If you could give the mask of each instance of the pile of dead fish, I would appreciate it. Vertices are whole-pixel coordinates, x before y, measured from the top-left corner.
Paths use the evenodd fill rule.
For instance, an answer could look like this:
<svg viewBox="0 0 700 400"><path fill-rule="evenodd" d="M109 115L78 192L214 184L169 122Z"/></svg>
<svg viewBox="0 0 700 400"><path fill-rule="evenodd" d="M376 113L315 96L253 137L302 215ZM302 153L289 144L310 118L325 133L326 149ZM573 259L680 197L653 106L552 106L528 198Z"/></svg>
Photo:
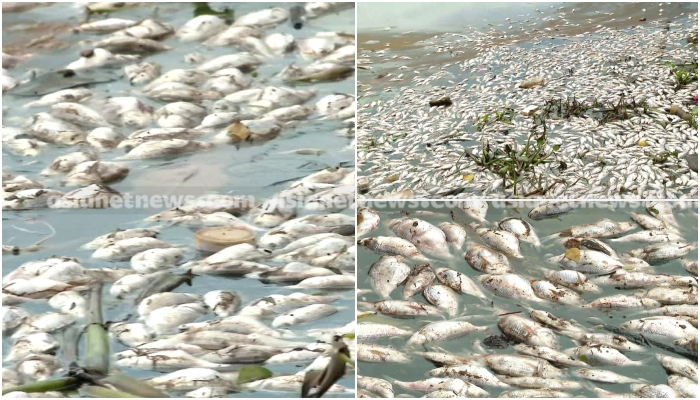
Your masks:
<svg viewBox="0 0 700 400"><path fill-rule="evenodd" d="M527 218L514 217L513 207L492 227L486 219L489 204L484 201L456 202L454 208L437 211L392 209L378 201L358 209L358 236L363 247L359 255L360 275L368 274L368 288L358 281L358 397L392 397L399 392L410 396L445 397L697 397L697 318L698 312L697 259L684 258L697 248L697 232L688 238L679 225L671 203L648 203L645 213L628 212L630 221L615 221L605 218L543 237L537 227L544 220L582 212L583 202L541 203L530 210ZM550 249L558 255L522 256L526 246L539 253ZM392 236L365 237L377 230L394 232ZM392 368L374 368L371 363L394 364ZM614 248L623 243L630 249L618 254ZM382 256L370 265L362 260L376 258L370 251ZM697 206L683 211L697 216ZM424 219L443 220L434 226ZM430 370L423 358L436 367ZM613 316L624 322L614 324Z"/></svg>
<svg viewBox="0 0 700 400"><path fill-rule="evenodd" d="M354 35L340 32L324 32L312 37L296 38L290 34L265 32L288 19L288 11L281 8L271 8L241 16L229 27L222 18L209 15L195 17L177 30L167 24L149 19L139 22L120 19L109 19L91 22L77 27L78 31L109 35L91 44L95 47L81 52L81 57L61 71L51 72L19 85L10 92L22 95L41 94L41 98L26 101L24 107L46 109L33 116L26 126L3 126L3 149L22 157L33 157L54 146L78 150L60 156L42 172L42 176L58 177L62 186L79 188L66 193L45 185L40 179L3 171L3 210L18 210L44 207L61 208L108 208L112 199L121 195L106 185L127 178L131 167L123 161L170 157L204 151L231 143L261 143L285 134L285 130L313 117L340 121L342 135L353 136L354 130L355 98L350 94L331 94L315 100L319 92L313 88L303 89L286 86L267 86L251 72L269 60L293 55L314 61L306 66L291 65L279 74L280 79L291 84L302 82L321 82L346 78L353 74L355 53ZM183 42L213 47L233 46L241 50L209 60L200 60L195 68L162 71L161 66L146 59L150 55L172 49L158 40L174 34ZM76 85L81 77L96 79L95 74L116 66L123 66L123 78L141 89L138 96L105 96L95 89L81 87L50 90ZM309 6L309 17L335 10L330 3L324 10ZM12 117L12 110L8 110L5 119Z"/></svg>
<svg viewBox="0 0 700 400"><path fill-rule="evenodd" d="M360 85L361 97L369 97L359 106L358 145L359 181L367 198L419 197L426 198L452 197L458 194L501 198L513 195L513 187L497 174L468 162L465 150L479 158L484 150L524 144L533 129L533 115L542 115L548 100L579 101L591 108L583 115L565 118L555 113L545 117L548 135L547 152L558 146L550 164L537 166L519 178L518 194L531 193L533 197L562 198L624 198L693 199L698 197L698 175L691 163L697 152L697 130L684 115L697 105L698 81L682 84L677 83L672 65L697 65L697 46L686 39L697 31L697 13L672 22L660 21L623 30L592 25L586 34L562 15L546 20L547 32L537 31L536 37L521 45L517 35L485 32L474 29L466 33L448 33L422 42L428 51L455 54L476 50L481 54L464 61L449 61L412 71L403 65L385 77L399 88L388 87L381 93L370 84ZM358 57L368 69L375 62L414 58L388 48L378 51L364 52ZM610 104L624 105L628 115L611 121L602 121L601 113L610 111ZM450 98L450 106L430 107L427 100ZM496 117L513 112L512 120ZM532 25L524 24L519 29L529 31ZM652 49L644 52L634 51L641 48Z"/></svg>
<svg viewBox="0 0 700 400"><path fill-rule="evenodd" d="M68 327L84 325L87 292L95 283L105 283L105 304L130 304L133 311L127 315L106 315L113 340L129 349L113 355L113 367L161 372L146 382L173 395L216 398L235 391L271 391L300 393L305 372L325 369L335 335L353 337L355 321L330 329L311 329L314 323L340 311L334 303L355 286L354 189L355 174L353 168L331 167L298 179L268 199L250 200L255 197L209 194L147 218L141 228L114 227L82 247L93 251L92 260L81 260L69 254L26 262L12 271L4 271L2 291L3 335L10 344L3 370L3 388L63 375L67 369L58 354L65 344L60 337ZM27 97L25 107L42 109L26 126L3 126L3 151L30 158L49 148L69 150L46 167L39 178L3 171L3 210L35 210L50 213L55 208L107 208L124 195L106 185L129 178L129 160L172 158L235 142L255 145L275 138L312 119L321 118L337 122L337 129L348 137L354 129L354 95L341 93L321 96L311 83L350 78L354 72L354 33L327 32L312 36L302 30L296 35L273 32L275 28L289 19L288 9L263 7L258 11L236 17L232 25L216 15L200 15L178 28L150 18L140 22L110 17L76 26L76 31L99 35L90 49L61 71L51 72L27 82L9 82L3 69L3 88ZM170 227L239 226L256 232L256 242L230 246L205 258L188 246L192 237L175 244L157 238L159 234ZM193 69L162 70L162 66L148 60L149 55L172 50L162 40L174 34L185 46L230 46L232 53L210 60L197 59ZM299 373L277 375L236 386L237 370L244 364L295 366ZM254 72L268 61L282 56L300 59L278 76L291 86L270 86ZM98 79L115 77L113 67L123 68L123 76L134 88L127 97L103 93ZM304 6L303 19L317 18L348 6L329 3L309 3ZM252 279L268 284L258 298L243 298L234 288ZM197 287L201 275L222 276L219 287ZM3 246L3 256L38 250L40 244L29 248ZM48 302L51 312L31 313L22 305ZM84 78L92 82L90 87L56 87ZM352 389L337 385L329 386L329 393L352 393ZM68 193L54 188L60 185L79 188ZM90 266L111 261L111 269ZM14 113L11 108L3 111L6 118ZM355 358L352 339L346 339ZM303 81L305 88L293 87Z"/></svg>

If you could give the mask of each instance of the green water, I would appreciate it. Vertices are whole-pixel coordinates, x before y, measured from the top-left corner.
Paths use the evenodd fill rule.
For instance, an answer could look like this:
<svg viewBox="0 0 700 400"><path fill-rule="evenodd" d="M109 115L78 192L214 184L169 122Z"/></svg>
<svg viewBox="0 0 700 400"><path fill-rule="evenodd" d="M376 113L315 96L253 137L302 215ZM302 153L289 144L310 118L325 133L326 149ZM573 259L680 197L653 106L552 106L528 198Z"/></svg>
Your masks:
<svg viewBox="0 0 700 400"><path fill-rule="evenodd" d="M351 168L355 162L352 150L342 150L350 144L350 139L336 135L334 131L341 128L341 122L314 118L309 121L288 126L277 139L260 145L237 148L232 145L218 144L214 150L168 160L142 160L129 162L130 173L123 181L110 185L116 191L138 195L199 195L210 193L248 195L262 201L289 186L289 182L278 183L306 176L316 171L342 164ZM137 209L4 211L2 215L2 244L24 247L33 244L51 230L37 221L50 224L57 233L39 252L16 256L3 255L3 276L25 262L47 258L54 255L77 257L85 267L130 267L128 262L112 263L90 258L91 252L79 247L98 236L118 229L152 226L142 221L146 217L157 213L169 207L153 207ZM85 16L80 6L74 3L58 3L19 13L3 13L3 47L22 42L37 24L45 24L42 33L55 26L76 27ZM59 69L78 59L80 51L90 48L90 41L100 39L100 35L74 34L67 27L55 35L56 48L32 50L33 57L9 71L17 79L31 69L45 71ZM192 287L180 287L176 291L201 294L216 289L230 290L241 294L244 304L271 294L290 294L292 290L272 284L264 284L254 279L227 279L204 276L195 279ZM139 20L153 17L177 29L194 16L192 3L146 3L115 12L112 17ZM44 180L38 175L54 158L78 149L49 146L49 150L35 158L17 156L3 149L2 170L43 182L47 187L63 190L57 180ZM229 47L206 48L197 42L182 43L175 36L162 41L174 50L144 58L161 64L163 73L176 68L188 69L196 67L183 61L186 54L199 53L210 59L236 51ZM288 21L264 33L293 33L298 40L324 31L354 32L354 8L309 21L302 30L294 30ZM352 291L333 292L343 298L334 304L341 309L337 314L300 327L294 331L302 336L307 329L340 327L354 319L354 296ZM267 61L257 70L259 77L255 87L286 86L276 75L288 64L309 65L312 61L295 54ZM39 108L21 108L22 104L35 99L4 94L2 104L4 109L3 126L21 127L34 113L47 111ZM139 96L136 88L122 80L93 87L93 99L134 95L155 109L165 104ZM307 103L312 105L324 96L334 93L354 93L354 78L304 86L318 91L318 95ZM192 248L195 230L176 226L167 229L158 237L166 242ZM230 8L239 16L272 6L289 7L291 3L212 3L214 9ZM106 320L125 315L133 306L107 298ZM279 153L310 147L324 149L327 153L317 156ZM291 364L270 367L274 373L297 373L301 367ZM245 393L245 397L288 397L286 393L259 392ZM33 314L50 310L44 302L26 306ZM133 376L148 378L160 373L126 369ZM101 159L109 161L123 154L120 149L101 154ZM350 374L338 383L349 388L354 388L354 378ZM192 250L188 254L188 261L203 257ZM3 352L9 351L10 338L3 340ZM114 344L113 352L125 350L123 346Z"/></svg>
<svg viewBox="0 0 700 400"><path fill-rule="evenodd" d="M409 337L376 339L369 342L391 346L410 355L414 351L437 351L440 347L451 354L462 355L481 352L473 343L489 336L501 334L497 324L496 309L508 312L526 311L523 306L549 311L556 316L574 321L593 332L606 332L601 329L596 329L589 322L602 323L618 326L627 320L645 317L632 310L611 313L548 302L532 303L496 297L483 288L488 300L485 304L475 297L463 294L459 296L460 308L459 316L471 316L467 320L475 325L489 327L487 331L475 332L455 340L428 343L425 347L409 347L405 344ZM557 265L548 264L546 258L563 254L565 250L563 245L554 241L546 242L542 238L577 225L592 223L603 218L619 221L630 221L629 212L647 213L642 204L605 203L600 201L589 208L580 208L558 218L535 221L528 218L527 214L536 202L512 206L499 202L490 202L486 227L508 217L519 217L532 224L542 243L540 250L528 243L521 242L521 249L524 259L509 259L513 272L526 277L542 278L546 269L558 269ZM387 221L406 215L422 219L433 224L452 220L445 202L370 202L366 205L375 209L382 219L380 228L362 237L395 236L387 227ZM410 382L429 378L427 372L436 367L418 355L412 355L410 364L381 364L358 362L358 375ZM626 376L645 379L654 384L667 384L667 373L653 357L654 353L677 355L655 348L642 353L626 353L631 360L650 360L644 366L622 367L601 367ZM687 208L674 213L682 229L681 235L687 242L698 241L698 214L697 203L684 203ZM382 315L364 317L359 321L391 324L415 332L430 321L438 321L440 317L408 319L398 319ZM368 269L381 257L363 247L358 250L358 289L371 289ZM446 262L430 261L434 268L449 267L465 274L474 280L481 273L470 267L464 258L468 244L459 252L453 252L454 257ZM654 265L654 272L685 276L689 274L678 259ZM603 293L581 295L588 302L600 297L623 293L632 295L633 290L623 291L607 286L601 286ZM644 247L639 243L617 243L605 240L619 255L627 250ZM629 384L596 384L606 390L617 393L630 393ZM395 394L418 398L424 394L394 386ZM557 334L562 350L576 346L573 340ZM595 392L585 389L570 392L573 396L596 397ZM382 301L377 294L358 295L358 301ZM476 234L468 230L467 242L482 243ZM402 299L403 285L391 293L391 299ZM490 353L515 354L514 350L510 347L502 350L486 350ZM492 397L496 397L505 390L484 387ZM566 372L558 378L568 380L582 380ZM697 259L697 249L686 255L686 259ZM413 296L413 300L427 302L420 293ZM436 215L411 215L421 211L428 211ZM408 262L411 268L419 263ZM467 222L477 222L465 216Z"/></svg>

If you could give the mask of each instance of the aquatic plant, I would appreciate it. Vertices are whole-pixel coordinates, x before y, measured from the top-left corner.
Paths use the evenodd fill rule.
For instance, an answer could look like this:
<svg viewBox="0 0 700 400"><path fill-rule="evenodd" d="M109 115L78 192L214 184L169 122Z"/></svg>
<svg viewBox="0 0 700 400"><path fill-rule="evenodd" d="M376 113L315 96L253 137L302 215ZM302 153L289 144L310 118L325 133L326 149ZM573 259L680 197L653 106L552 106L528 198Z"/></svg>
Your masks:
<svg viewBox="0 0 700 400"><path fill-rule="evenodd" d="M513 187L513 195L518 196L517 184L527 174L533 172L537 165L557 163L553 154L560 150L560 145L548 146L548 134L546 124L546 117L537 113L532 114L533 122L533 128L524 146L518 147L517 143L505 144L502 148L492 147L488 140L482 142L481 156L477 157L465 150L465 154L478 166L491 171L502 177L504 188L509 181ZM542 188L542 177L531 176L527 178L533 183L539 183L537 192L543 194L553 186ZM541 132L536 128L542 127Z"/></svg>
<svg viewBox="0 0 700 400"><path fill-rule="evenodd" d="M476 126L477 131L481 132L485 127L487 125L491 123L502 122L508 124L512 124L514 118L516 114L514 109L510 107L506 107L505 109L501 110L497 110L490 120L488 114L486 114L481 117L479 117Z"/></svg>

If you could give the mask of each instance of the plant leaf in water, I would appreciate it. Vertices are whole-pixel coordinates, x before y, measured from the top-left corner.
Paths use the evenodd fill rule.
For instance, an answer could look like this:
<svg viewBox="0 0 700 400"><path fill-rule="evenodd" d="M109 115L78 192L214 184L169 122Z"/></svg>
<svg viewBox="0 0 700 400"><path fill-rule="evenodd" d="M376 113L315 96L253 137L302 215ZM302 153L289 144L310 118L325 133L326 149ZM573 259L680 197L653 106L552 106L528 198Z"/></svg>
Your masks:
<svg viewBox="0 0 700 400"><path fill-rule="evenodd" d="M268 369L260 366L243 366L239 372L237 381L238 385L268 378L272 376L272 372Z"/></svg>
<svg viewBox="0 0 700 400"><path fill-rule="evenodd" d="M462 176L464 181L469 182L473 180L475 176L476 175L472 173L470 174L463 174Z"/></svg>
<svg viewBox="0 0 700 400"><path fill-rule="evenodd" d="M208 2L193 2L195 7L193 13L194 17L205 15L212 15L221 17L226 20L227 23L232 23L234 18L234 11L227 7L220 11L213 10L209 5Z"/></svg>
<svg viewBox="0 0 700 400"><path fill-rule="evenodd" d="M37 393L41 393L51 391L61 391L74 389L80 383L77 378L70 377L66 378L60 378L32 383L6 388L1 391L3 396L9 393L14 392Z"/></svg>
<svg viewBox="0 0 700 400"><path fill-rule="evenodd" d="M339 356L338 357L347 364L351 365L354 369L355 365L355 362L349 357L341 353L337 355Z"/></svg>
<svg viewBox="0 0 700 400"><path fill-rule="evenodd" d="M355 333L347 333L343 335L344 338L353 339L355 339L356 338Z"/></svg>
<svg viewBox="0 0 700 400"><path fill-rule="evenodd" d="M575 262L579 262L581 258L580 251L578 248L569 248L565 253L565 257Z"/></svg>

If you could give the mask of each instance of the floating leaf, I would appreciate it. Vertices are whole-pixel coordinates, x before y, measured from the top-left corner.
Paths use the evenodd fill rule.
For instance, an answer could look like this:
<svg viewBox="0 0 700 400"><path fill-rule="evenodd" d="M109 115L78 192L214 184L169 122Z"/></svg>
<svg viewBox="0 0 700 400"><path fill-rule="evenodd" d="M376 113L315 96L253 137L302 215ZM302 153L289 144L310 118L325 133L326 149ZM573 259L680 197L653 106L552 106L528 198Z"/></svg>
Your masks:
<svg viewBox="0 0 700 400"><path fill-rule="evenodd" d="M343 337L349 339L355 339L355 333L347 333L342 336Z"/></svg>
<svg viewBox="0 0 700 400"><path fill-rule="evenodd" d="M260 366L245 366L240 369L237 381L239 385L252 382L259 380L270 378L272 376L272 372L268 369Z"/></svg>
<svg viewBox="0 0 700 400"><path fill-rule="evenodd" d="M60 391L73 389L80 385L80 382L77 378L70 377L66 378L60 378L36 382L26 384L7 388L5 388L1 391L3 396L9 393L14 392L37 393L41 393L51 391Z"/></svg>
<svg viewBox="0 0 700 400"><path fill-rule="evenodd" d="M235 140L244 141L248 139L251 135L250 129L244 124L240 122L236 122L227 128L228 134L231 138Z"/></svg>
<svg viewBox="0 0 700 400"><path fill-rule="evenodd" d="M471 173L469 174L463 174L462 177L464 181L469 182L473 180L475 176L475 174Z"/></svg>
<svg viewBox="0 0 700 400"><path fill-rule="evenodd" d="M347 364L352 365L350 366L355 367L355 364L354 360L353 360L345 355L346 354L339 353L338 356L341 360Z"/></svg>
<svg viewBox="0 0 700 400"><path fill-rule="evenodd" d="M624 269L630 271L635 270L635 267L632 265L626 265L622 267Z"/></svg>
<svg viewBox="0 0 700 400"><path fill-rule="evenodd" d="M577 248L571 248L566 250L565 256L566 258L578 263L580 261L581 257L580 250Z"/></svg>
<svg viewBox="0 0 700 400"><path fill-rule="evenodd" d="M386 178L386 182L387 181L391 183L392 183L398 180L398 175L396 174L394 174Z"/></svg>
<svg viewBox="0 0 700 400"><path fill-rule="evenodd" d="M652 207L648 208L648 211L654 214L654 215L658 215L659 213L659 212L656 208Z"/></svg>
<svg viewBox="0 0 700 400"><path fill-rule="evenodd" d="M561 146L559 145L555 145L551 148L553 148L553 151L557 151L559 150Z"/></svg>
<svg viewBox="0 0 700 400"><path fill-rule="evenodd" d="M648 144L646 140L645 139L641 139L638 144L640 145L638 146L644 147L648 146Z"/></svg>
<svg viewBox="0 0 700 400"><path fill-rule="evenodd" d="M589 360L589 358L585 355L580 355L579 358L579 360L586 362L590 361Z"/></svg>
<svg viewBox="0 0 700 400"><path fill-rule="evenodd" d="M367 313L369 314L361 314L357 316L357 319L361 319L370 317L375 315L376 314L371 314Z"/></svg>

